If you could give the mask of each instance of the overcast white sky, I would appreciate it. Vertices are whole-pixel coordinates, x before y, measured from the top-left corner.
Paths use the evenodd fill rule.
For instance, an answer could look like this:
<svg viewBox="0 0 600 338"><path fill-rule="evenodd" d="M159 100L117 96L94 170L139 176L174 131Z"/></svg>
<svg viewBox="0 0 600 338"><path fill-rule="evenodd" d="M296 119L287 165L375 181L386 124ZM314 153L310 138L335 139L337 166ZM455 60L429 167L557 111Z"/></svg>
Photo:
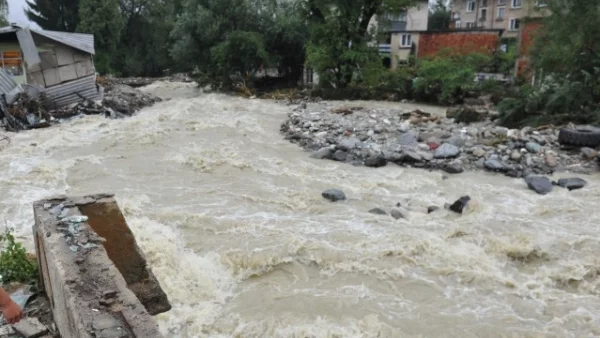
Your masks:
<svg viewBox="0 0 600 338"><path fill-rule="evenodd" d="M25 0L8 0L9 8L9 22L15 22L21 25L25 26L30 24L24 12L24 7L25 9L26 4Z"/></svg>

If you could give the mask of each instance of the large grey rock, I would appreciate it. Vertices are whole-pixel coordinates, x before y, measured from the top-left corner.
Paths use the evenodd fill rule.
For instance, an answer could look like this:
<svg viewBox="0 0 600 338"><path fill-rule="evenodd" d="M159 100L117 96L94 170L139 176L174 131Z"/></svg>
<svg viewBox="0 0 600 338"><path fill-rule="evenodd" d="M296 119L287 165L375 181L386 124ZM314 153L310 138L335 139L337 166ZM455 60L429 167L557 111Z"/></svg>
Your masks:
<svg viewBox="0 0 600 338"><path fill-rule="evenodd" d="M494 159L487 159L489 160L485 160L484 165L485 169L492 171L503 171L507 169L506 165L502 162L500 160Z"/></svg>
<svg viewBox="0 0 600 338"><path fill-rule="evenodd" d="M534 191L541 195L545 195L549 193L553 190L553 185L551 181L547 177L541 176L526 176L525 180L529 188Z"/></svg>
<svg viewBox="0 0 600 338"><path fill-rule="evenodd" d="M346 196L344 192L340 190L336 189L329 189L322 192L322 196L326 199L327 199L333 202L342 201L346 199Z"/></svg>
<svg viewBox="0 0 600 338"><path fill-rule="evenodd" d="M598 152L595 150L591 148L583 147L585 148L581 148L581 152L584 158L590 160L592 160L598 157Z"/></svg>
<svg viewBox="0 0 600 338"><path fill-rule="evenodd" d="M449 158L457 157L460 153L460 149L454 145L448 143L444 143L434 151L434 157L438 159Z"/></svg>
<svg viewBox="0 0 600 338"><path fill-rule="evenodd" d="M415 162L419 162L423 160L422 156L417 153L418 152L410 151L404 151L402 155L402 161L405 162L409 162L411 163Z"/></svg>
<svg viewBox="0 0 600 338"><path fill-rule="evenodd" d="M449 163L445 166L443 170L448 173L451 174L458 174L464 172L463 166L461 161L460 160L456 160Z"/></svg>
<svg viewBox="0 0 600 338"><path fill-rule="evenodd" d="M354 137L350 137L348 138L344 138L337 144L337 148L344 151L348 151L357 148L361 145L361 141L358 139Z"/></svg>
<svg viewBox="0 0 600 338"><path fill-rule="evenodd" d="M542 147L540 144L533 142L527 142L526 144L526 148L528 152L533 153L538 153L540 152Z"/></svg>
<svg viewBox="0 0 600 338"><path fill-rule="evenodd" d="M373 155L369 157L364 161L365 166L370 167L376 167L374 168L382 167L387 165L387 161L383 156L377 155Z"/></svg>
<svg viewBox="0 0 600 338"><path fill-rule="evenodd" d="M387 212L384 210L380 208L376 208L369 210L369 213L377 215L387 215Z"/></svg>
<svg viewBox="0 0 600 338"><path fill-rule="evenodd" d="M588 182L580 178L566 178L564 179L559 179L557 185L558 185L569 190L569 191L574 190L580 189L586 186Z"/></svg>
<svg viewBox="0 0 600 338"><path fill-rule="evenodd" d="M418 136L419 136L418 132L412 131L408 131L408 132L401 134L398 139L398 143L402 145L416 145L418 142Z"/></svg>
<svg viewBox="0 0 600 338"><path fill-rule="evenodd" d="M322 148L314 152L310 155L311 158L322 159L331 159L333 156L334 151L333 149L329 147L324 147L326 148Z"/></svg>
<svg viewBox="0 0 600 338"><path fill-rule="evenodd" d="M344 151L340 150L337 150L333 155L333 159L337 161L343 162L347 160L348 156L348 153Z"/></svg>

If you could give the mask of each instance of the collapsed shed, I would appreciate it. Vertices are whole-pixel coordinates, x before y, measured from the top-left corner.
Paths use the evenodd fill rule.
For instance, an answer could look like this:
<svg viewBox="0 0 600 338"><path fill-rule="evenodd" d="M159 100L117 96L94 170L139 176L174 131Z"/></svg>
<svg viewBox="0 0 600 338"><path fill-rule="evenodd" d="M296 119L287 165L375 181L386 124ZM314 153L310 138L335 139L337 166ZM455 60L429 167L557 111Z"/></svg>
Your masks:
<svg viewBox="0 0 600 338"><path fill-rule="evenodd" d="M43 104L57 108L80 102L102 100L103 88L96 83L96 73L93 61L94 51L94 36L89 34L62 32L24 28L13 25L8 27L0 28L0 94L2 98L0 106L3 112L24 93L31 98L40 98Z"/></svg>

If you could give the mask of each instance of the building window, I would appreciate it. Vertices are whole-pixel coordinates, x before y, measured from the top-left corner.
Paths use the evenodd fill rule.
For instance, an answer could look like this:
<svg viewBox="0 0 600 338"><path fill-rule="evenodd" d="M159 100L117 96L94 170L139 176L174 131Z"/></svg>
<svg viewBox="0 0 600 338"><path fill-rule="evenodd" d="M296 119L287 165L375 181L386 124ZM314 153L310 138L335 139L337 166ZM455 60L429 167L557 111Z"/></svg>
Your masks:
<svg viewBox="0 0 600 338"><path fill-rule="evenodd" d="M475 0L468 0L467 3L467 12L473 12L475 9Z"/></svg>
<svg viewBox="0 0 600 338"><path fill-rule="evenodd" d="M499 7L497 13L497 20L504 20L505 12L505 8L503 7Z"/></svg>
<svg viewBox="0 0 600 338"><path fill-rule="evenodd" d="M519 30L520 26L520 19L511 18L510 21L509 25L509 29L512 31L516 31Z"/></svg>
<svg viewBox="0 0 600 338"><path fill-rule="evenodd" d="M486 0L480 0L480 7L484 7L484 8L488 6L488 1Z"/></svg>
<svg viewBox="0 0 600 338"><path fill-rule="evenodd" d="M456 21L455 22L455 28L460 29L461 27L461 22L462 21L458 20Z"/></svg>
<svg viewBox="0 0 600 338"><path fill-rule="evenodd" d="M536 6L539 7L546 7L548 5L548 1L546 0L536 0Z"/></svg>
<svg viewBox="0 0 600 338"><path fill-rule="evenodd" d="M512 0L511 3L511 7L514 8L520 8L522 5L522 0Z"/></svg>
<svg viewBox="0 0 600 338"><path fill-rule="evenodd" d="M487 19L487 9L481 9L480 20L481 21L486 21Z"/></svg>
<svg viewBox="0 0 600 338"><path fill-rule="evenodd" d="M498 6L505 6L506 4L506 0L498 0L497 5Z"/></svg>
<svg viewBox="0 0 600 338"><path fill-rule="evenodd" d="M411 47L412 45L412 38L410 34L403 34L401 37L401 42L400 46L403 47Z"/></svg>
<svg viewBox="0 0 600 338"><path fill-rule="evenodd" d="M466 28L474 28L476 27L475 22L467 22L466 24Z"/></svg>
<svg viewBox="0 0 600 338"><path fill-rule="evenodd" d="M20 76L24 75L23 66L23 61L22 56L20 51L7 51L0 54L2 65L1 63L2 68L6 70L10 75L15 76Z"/></svg>

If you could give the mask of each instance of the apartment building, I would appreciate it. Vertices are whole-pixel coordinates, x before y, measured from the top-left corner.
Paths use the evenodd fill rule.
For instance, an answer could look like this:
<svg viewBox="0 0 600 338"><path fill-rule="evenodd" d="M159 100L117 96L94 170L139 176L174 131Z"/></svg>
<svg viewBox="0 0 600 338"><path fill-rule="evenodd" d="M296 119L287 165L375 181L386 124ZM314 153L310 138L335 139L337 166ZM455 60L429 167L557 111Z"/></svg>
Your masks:
<svg viewBox="0 0 600 338"><path fill-rule="evenodd" d="M420 32L427 31L429 9L427 0L421 1L417 1L416 5L398 13L388 13L382 18L375 17L371 23L371 26L380 32L380 37L379 50L385 65L394 70L399 64L407 62L412 50L418 46Z"/></svg>
<svg viewBox="0 0 600 338"><path fill-rule="evenodd" d="M452 0L452 27L456 29L504 29L503 38L517 38L522 20L528 17L539 17L548 15L547 4L548 0Z"/></svg>

